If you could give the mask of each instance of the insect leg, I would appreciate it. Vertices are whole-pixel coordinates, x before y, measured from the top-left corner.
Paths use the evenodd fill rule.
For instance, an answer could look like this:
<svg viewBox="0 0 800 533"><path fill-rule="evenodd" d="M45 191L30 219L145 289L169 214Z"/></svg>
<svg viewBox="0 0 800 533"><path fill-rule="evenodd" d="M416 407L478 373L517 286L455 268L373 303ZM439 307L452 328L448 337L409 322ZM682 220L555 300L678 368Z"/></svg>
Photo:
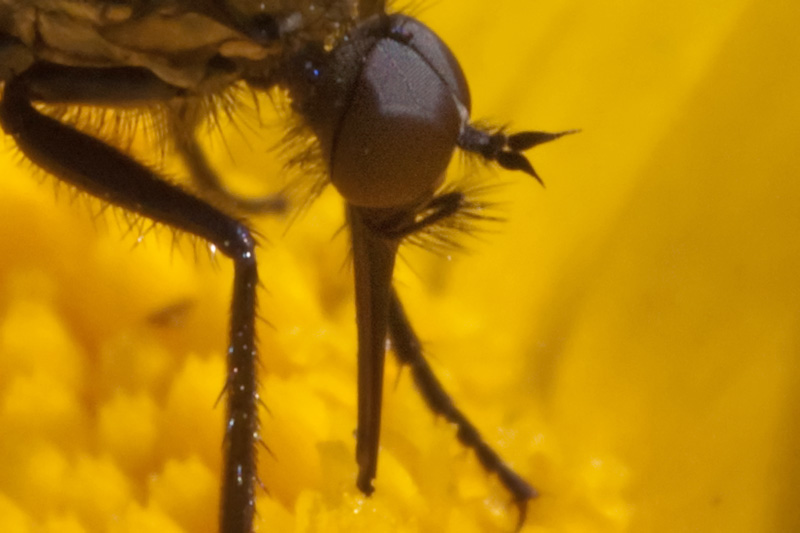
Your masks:
<svg viewBox="0 0 800 533"><path fill-rule="evenodd" d="M238 212L254 213L283 212L287 207L287 202L284 196L279 194L256 198L248 198L239 196L228 190L210 164L198 142L195 133L199 123L205 115L203 111L205 106L198 102L186 99L182 99L175 102L170 102L168 116L169 127L176 150L186 165L192 179L199 189L209 194L214 202Z"/></svg>
<svg viewBox="0 0 800 533"><path fill-rule="evenodd" d="M235 263L228 357L226 437L220 527L224 533L251 533L254 505L254 481L256 477L255 443L258 437L257 401L254 335L257 277L254 240L247 226L165 180L155 172L123 153L92 137L39 112L32 105L32 101L59 102L68 101L77 102L96 94L101 102L113 105L112 97L118 97L117 105L131 104L131 100L155 100L178 95L181 91L148 76L142 69L96 69L61 67L41 63L7 82L0 106L0 124L6 133L12 136L20 150L34 163L60 179L94 196L163 224L198 236L212 243ZM141 80L141 91L136 90L136 79Z"/></svg>
<svg viewBox="0 0 800 533"><path fill-rule="evenodd" d="M396 355L400 363L409 366L416 386L431 411L443 417L449 422L456 425L458 439L466 446L473 449L482 466L489 472L497 474L501 482L512 495L520 513L517 526L521 526L525 519L528 500L537 496L536 490L506 464L502 459L483 439L477 429L455 405L452 399L443 388L423 356L422 346L411 325L396 292L392 290L388 323L388 332Z"/></svg>

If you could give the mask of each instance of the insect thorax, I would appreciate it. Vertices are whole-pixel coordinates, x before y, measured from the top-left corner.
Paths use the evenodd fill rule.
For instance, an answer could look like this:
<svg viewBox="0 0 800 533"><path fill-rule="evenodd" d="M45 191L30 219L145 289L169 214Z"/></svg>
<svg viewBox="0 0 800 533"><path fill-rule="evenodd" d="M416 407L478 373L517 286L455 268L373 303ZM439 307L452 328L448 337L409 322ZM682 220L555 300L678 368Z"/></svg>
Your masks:
<svg viewBox="0 0 800 533"><path fill-rule="evenodd" d="M309 41L324 43L343 34L357 16L354 0L229 0L223 3L206 0L0 0L0 32L3 38L0 48L0 74L6 79L36 61L83 67L143 67L170 84L201 94L216 91L241 78L244 69L268 72L281 56Z"/></svg>

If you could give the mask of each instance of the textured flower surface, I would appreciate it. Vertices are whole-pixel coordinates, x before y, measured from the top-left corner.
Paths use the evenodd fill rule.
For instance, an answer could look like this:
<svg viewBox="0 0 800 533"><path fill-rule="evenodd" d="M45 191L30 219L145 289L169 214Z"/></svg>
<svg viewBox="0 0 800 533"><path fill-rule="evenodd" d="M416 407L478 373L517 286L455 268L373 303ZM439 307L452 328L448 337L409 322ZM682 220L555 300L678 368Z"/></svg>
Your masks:
<svg viewBox="0 0 800 533"><path fill-rule="evenodd" d="M579 126L584 132L533 151L532 158L548 189L522 176L455 165L452 173L471 172L504 185L492 193L507 221L463 242L470 252L447 259L410 248L401 262L396 281L436 372L486 437L542 494L531 505L523 532L799 531L796 485L800 482L797 334L800 317L800 151L800 43L798 6L788 1L669 2L502 1L487 9L486 2L446 0L416 11L456 52L472 85L475 118L513 121L515 128L560 129ZM0 197L0 532L216 532L223 408L215 403L222 386L231 267L223 257L213 263L166 230L130 231L123 215L106 210L31 170L5 141ZM505 491L456 440L453 428L429 414L403 370L388 365L382 447L375 495L365 499L355 488L355 326L346 236L335 234L343 222L341 202L330 190L294 222L266 216L253 221L264 237L259 257L262 282L260 335L265 451L260 454L259 531L512 531L517 517ZM260 131L242 127L210 145L223 174L244 191L258 187L247 179L279 173L274 155L258 147Z"/></svg>

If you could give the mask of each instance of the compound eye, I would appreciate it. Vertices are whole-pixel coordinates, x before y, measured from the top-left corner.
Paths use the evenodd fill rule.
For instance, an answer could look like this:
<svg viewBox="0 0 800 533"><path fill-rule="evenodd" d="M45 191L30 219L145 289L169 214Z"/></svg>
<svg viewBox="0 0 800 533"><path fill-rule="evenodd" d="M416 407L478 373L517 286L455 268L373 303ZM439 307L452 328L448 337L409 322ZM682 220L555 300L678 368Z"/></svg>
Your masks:
<svg viewBox="0 0 800 533"><path fill-rule="evenodd" d="M469 97L460 69L455 61L431 61L429 56L453 58L444 44L424 25L408 17L392 16L389 34L380 37L364 56L360 71L354 78L349 97L334 131L330 154L331 180L340 193L353 205L372 208L390 208L406 206L422 201L439 187L454 150L463 122L467 119ZM418 48L421 42L426 48Z"/></svg>

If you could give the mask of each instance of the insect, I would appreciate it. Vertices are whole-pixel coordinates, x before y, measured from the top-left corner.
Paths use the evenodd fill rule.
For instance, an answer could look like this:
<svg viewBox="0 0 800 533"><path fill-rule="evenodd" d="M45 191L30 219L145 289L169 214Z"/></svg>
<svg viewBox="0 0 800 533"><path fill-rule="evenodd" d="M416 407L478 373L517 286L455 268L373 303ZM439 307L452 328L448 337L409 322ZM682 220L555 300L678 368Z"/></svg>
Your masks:
<svg viewBox="0 0 800 533"><path fill-rule="evenodd" d="M465 219L480 219L482 205L463 191L443 187L444 171L457 148L487 162L539 178L522 152L571 132L507 132L470 123L470 92L457 60L434 32L412 17L389 13L382 1L350 1L263 2L252 0L193 0L108 2L97 0L1 0L0 5L0 73L4 86L0 110L0 126L29 160L57 178L97 198L164 225L203 238L234 263L226 384L226 429L219 529L225 533L249 533L252 529L257 474L254 449L261 438L258 417L255 328L258 275L253 234L247 224L235 216L234 209L269 209L277 206L269 202L253 205L229 195L208 165L195 133L214 108L235 102L232 92L243 87L255 92L282 88L298 121L293 133L313 139L297 160L317 160L346 203L355 275L358 340L358 418L356 438L357 487L371 495L377 470L384 360L388 338L400 362L410 367L416 385L432 410L457 426L459 440L474 451L483 467L498 477L519 507L520 525L535 490L502 461L448 397L423 358L421 347L392 284L395 257L402 242L446 227L458 229ZM174 150L184 158L194 180L214 199L201 198L172 183L125 152L70 124L59 112L40 109L41 105L74 107L141 108L161 117Z"/></svg>

